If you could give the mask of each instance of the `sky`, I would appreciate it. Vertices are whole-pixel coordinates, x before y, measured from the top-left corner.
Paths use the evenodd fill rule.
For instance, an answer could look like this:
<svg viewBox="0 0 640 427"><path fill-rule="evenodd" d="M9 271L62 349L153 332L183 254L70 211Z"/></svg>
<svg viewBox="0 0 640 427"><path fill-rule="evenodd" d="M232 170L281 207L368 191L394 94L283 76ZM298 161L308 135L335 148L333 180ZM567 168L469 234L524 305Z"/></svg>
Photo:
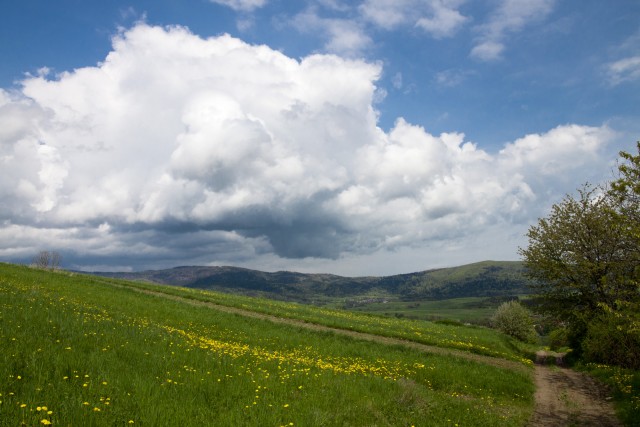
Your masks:
<svg viewBox="0 0 640 427"><path fill-rule="evenodd" d="M529 227L548 214L551 206L586 182L599 183L612 178L620 150L632 152L640 135L640 1L484 0L147 0L137 1L23 0L0 3L0 261L28 263L41 249L60 252L64 268L89 271L136 271L187 265L230 265L269 271L323 272L350 276L389 275L489 260L517 260Z"/></svg>

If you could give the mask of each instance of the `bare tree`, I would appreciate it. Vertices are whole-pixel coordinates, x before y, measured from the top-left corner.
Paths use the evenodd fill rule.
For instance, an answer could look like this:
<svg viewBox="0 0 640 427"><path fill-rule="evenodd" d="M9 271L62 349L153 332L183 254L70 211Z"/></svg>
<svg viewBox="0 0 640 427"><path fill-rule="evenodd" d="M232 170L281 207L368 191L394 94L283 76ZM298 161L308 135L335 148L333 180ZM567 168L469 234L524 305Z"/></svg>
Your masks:
<svg viewBox="0 0 640 427"><path fill-rule="evenodd" d="M52 270L56 270L60 268L61 260L62 262L62 257L59 252L55 251L51 251L53 252L50 252L50 267Z"/></svg>
<svg viewBox="0 0 640 427"><path fill-rule="evenodd" d="M35 256L33 260L33 264L36 268L47 269L49 266L51 255L49 251L45 250L41 251Z"/></svg>
<svg viewBox="0 0 640 427"><path fill-rule="evenodd" d="M43 250L38 253L34 258L32 263L34 267L44 269L48 269L55 270L59 268L61 263L62 257L59 252L55 251L49 251Z"/></svg>

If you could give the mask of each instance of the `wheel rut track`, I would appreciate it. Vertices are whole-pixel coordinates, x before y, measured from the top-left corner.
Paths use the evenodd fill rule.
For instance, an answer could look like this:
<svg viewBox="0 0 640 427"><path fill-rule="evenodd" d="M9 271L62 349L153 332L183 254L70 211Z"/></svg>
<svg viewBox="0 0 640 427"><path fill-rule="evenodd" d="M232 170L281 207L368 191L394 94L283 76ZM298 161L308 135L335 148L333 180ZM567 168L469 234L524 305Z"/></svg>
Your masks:
<svg viewBox="0 0 640 427"><path fill-rule="evenodd" d="M535 409L529 427L589 426L608 427L621 427L622 423L617 418L612 404L605 387L587 374L558 366L549 366L537 364L535 368L534 378L536 387L535 400Z"/></svg>
<svg viewBox="0 0 640 427"><path fill-rule="evenodd" d="M326 326L295 319L285 318L258 312L218 304L210 302L201 301L156 291L125 286L107 282L100 282L107 285L130 290L144 294L175 301L199 307L207 307L219 311L257 319L279 324L287 325L315 331L327 332L362 340L375 342L390 345L397 345L415 349L427 353L449 356L506 369L529 373L530 368L519 362L452 349L423 344L407 340L368 333Z"/></svg>
<svg viewBox="0 0 640 427"><path fill-rule="evenodd" d="M534 372L535 390L535 410L527 427L598 426L596 427L621 427L622 423L616 418L614 409L603 386L588 375L566 368L536 364ZM451 349L428 345L406 340L350 330L330 327L294 319L285 318L258 312L168 294L156 291L125 286L107 282L101 282L108 285L130 290L152 296L180 302L199 307L207 307L218 311L321 332L327 332L362 340L411 348L427 353L455 357L500 368L513 370L525 373L530 372L530 368L518 362Z"/></svg>

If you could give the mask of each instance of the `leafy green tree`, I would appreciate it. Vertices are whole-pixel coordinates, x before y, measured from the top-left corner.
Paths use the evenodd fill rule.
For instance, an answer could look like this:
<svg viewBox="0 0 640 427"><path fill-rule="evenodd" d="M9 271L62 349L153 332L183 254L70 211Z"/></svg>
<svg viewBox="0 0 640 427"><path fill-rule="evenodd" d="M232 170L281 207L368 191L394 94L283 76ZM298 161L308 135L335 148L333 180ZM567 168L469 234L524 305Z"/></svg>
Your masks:
<svg viewBox="0 0 640 427"><path fill-rule="evenodd" d="M516 300L503 303L497 309L491 319L491 323L493 327L508 335L525 342L535 342L537 338L537 334L534 328L534 324L531 312Z"/></svg>
<svg viewBox="0 0 640 427"><path fill-rule="evenodd" d="M640 271L640 142L636 142L638 154L634 156L625 152L620 152L621 158L625 161L618 165L618 178L612 182L609 196L617 203L616 218L625 232L624 250L627 255L630 270L626 278L626 288L635 289L635 297L620 301L638 301L639 297Z"/></svg>
<svg viewBox="0 0 640 427"><path fill-rule="evenodd" d="M640 300L638 277L640 270L640 215L640 142L637 157L623 151L617 179L607 186L583 186L576 197L568 195L559 203L554 205L548 217L540 219L527 233L529 246L519 251L524 260L528 275L534 280L534 288L541 297L541 303L538 308L566 322L569 328L571 342L574 349L580 350L582 342L588 333L590 324L596 319L616 318L619 326L621 316L633 321L633 309Z"/></svg>
<svg viewBox="0 0 640 427"><path fill-rule="evenodd" d="M611 304L621 297L625 290L618 285L629 269L625 262L624 228L613 214L614 208L611 199L599 189L586 186L579 191L578 197L566 196L561 203L553 205L549 217L540 219L537 225L531 227L528 232L529 246L520 250L527 268L527 274L535 280L534 288L542 297L542 309L556 315L565 321L573 321L577 317L589 316L598 310L598 304L602 302Z"/></svg>

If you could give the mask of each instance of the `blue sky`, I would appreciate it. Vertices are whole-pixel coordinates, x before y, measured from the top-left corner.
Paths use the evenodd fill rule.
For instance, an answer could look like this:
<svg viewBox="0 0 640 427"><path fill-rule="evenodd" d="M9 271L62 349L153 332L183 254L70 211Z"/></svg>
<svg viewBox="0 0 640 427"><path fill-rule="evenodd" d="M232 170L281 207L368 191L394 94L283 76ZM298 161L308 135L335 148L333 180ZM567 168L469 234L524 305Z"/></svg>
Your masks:
<svg viewBox="0 0 640 427"><path fill-rule="evenodd" d="M515 259L528 226L547 213L550 205L586 181L599 182L609 177L619 150L632 150L640 132L640 3L633 1L490 0L478 2L459 0L319 0L297 1L257 0L99 2L29 0L3 3L0 18L0 150L0 194L6 202L0 210L0 259L23 262L39 249L59 249L69 268L132 270L190 264L237 265L268 270L324 271L350 275L391 274L489 259Z"/></svg>

